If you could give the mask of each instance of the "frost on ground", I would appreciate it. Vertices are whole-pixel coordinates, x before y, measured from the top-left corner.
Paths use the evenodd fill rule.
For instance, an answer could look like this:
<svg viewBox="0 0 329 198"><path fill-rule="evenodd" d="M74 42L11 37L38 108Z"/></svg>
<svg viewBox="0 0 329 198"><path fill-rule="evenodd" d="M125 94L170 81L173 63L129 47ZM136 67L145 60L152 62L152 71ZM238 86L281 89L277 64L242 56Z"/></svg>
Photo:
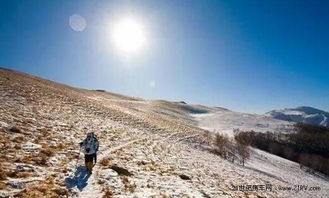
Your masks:
<svg viewBox="0 0 329 198"><path fill-rule="evenodd" d="M285 186L295 184L302 181L322 187L320 192L298 192L299 197L328 197L328 180L305 172L296 164L257 150L245 167L229 162L203 148L205 130L198 127L198 121L189 114L194 113L204 114L225 110L220 108L212 108L195 105L187 105L182 102L150 101L103 92L79 89L56 83L28 75L4 69L0 69L0 157L0 197L137 197L296 197L294 193L282 191L235 191L233 187L240 184L258 185L269 184ZM89 129L95 131L101 144L98 160L92 175L86 173L83 163L83 156L79 151L78 144Z"/></svg>

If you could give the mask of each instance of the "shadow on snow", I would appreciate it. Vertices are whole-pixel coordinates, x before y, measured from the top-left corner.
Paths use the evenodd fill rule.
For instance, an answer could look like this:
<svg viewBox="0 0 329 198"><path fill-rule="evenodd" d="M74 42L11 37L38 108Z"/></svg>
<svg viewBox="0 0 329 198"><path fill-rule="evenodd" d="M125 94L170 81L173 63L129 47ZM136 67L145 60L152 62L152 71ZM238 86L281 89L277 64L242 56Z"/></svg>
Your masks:
<svg viewBox="0 0 329 198"><path fill-rule="evenodd" d="M65 179L68 190L69 189L76 187L81 191L82 191L84 187L86 187L88 183L87 182L90 176L90 175L86 169L85 166L81 166L77 167L76 171L74 175L75 176L70 176Z"/></svg>

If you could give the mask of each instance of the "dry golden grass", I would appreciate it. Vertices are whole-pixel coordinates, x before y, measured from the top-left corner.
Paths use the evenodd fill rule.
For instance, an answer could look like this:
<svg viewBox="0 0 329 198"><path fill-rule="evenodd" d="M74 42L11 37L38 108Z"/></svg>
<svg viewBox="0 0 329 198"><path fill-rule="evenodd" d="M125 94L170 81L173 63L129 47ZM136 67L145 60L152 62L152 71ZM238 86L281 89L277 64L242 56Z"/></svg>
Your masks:
<svg viewBox="0 0 329 198"><path fill-rule="evenodd" d="M37 137L33 140L34 145L35 144L39 144L41 140L41 138Z"/></svg>
<svg viewBox="0 0 329 198"><path fill-rule="evenodd" d="M1 133L0 136L0 143L4 145L2 146L4 146L9 143L9 139L6 134Z"/></svg>
<svg viewBox="0 0 329 198"><path fill-rule="evenodd" d="M62 168L61 171L63 173L67 173L69 171L67 167L66 166Z"/></svg>
<svg viewBox="0 0 329 198"><path fill-rule="evenodd" d="M38 165L47 165L48 156L44 155L40 155L42 156L37 156L33 158L34 163Z"/></svg>
<svg viewBox="0 0 329 198"><path fill-rule="evenodd" d="M108 158L104 158L100 160L100 165L105 166L109 166L110 164L110 160Z"/></svg>
<svg viewBox="0 0 329 198"><path fill-rule="evenodd" d="M15 143L14 149L18 150L22 148L20 144L20 143L16 144Z"/></svg>
<svg viewBox="0 0 329 198"><path fill-rule="evenodd" d="M25 141L25 138L22 136L17 136L11 141L17 143L21 143Z"/></svg>
<svg viewBox="0 0 329 198"><path fill-rule="evenodd" d="M12 170L7 172L7 176L13 178L26 178L32 176L32 174L34 173L25 171L21 171L14 169L16 170Z"/></svg>
<svg viewBox="0 0 329 198"><path fill-rule="evenodd" d="M0 174L0 182L2 180L6 180L7 178L7 174L1 167Z"/></svg>
<svg viewBox="0 0 329 198"><path fill-rule="evenodd" d="M49 157L48 156L43 154L44 155L39 155L35 154L37 155L27 156L26 156L22 158L17 158L15 161L15 162L20 163L25 163L37 165L43 166L47 164L47 161Z"/></svg>
<svg viewBox="0 0 329 198"><path fill-rule="evenodd" d="M16 195L16 197L25 198L45 197L47 198L66 197L68 196L68 190L67 192L66 188L62 188L55 184L53 179L52 178L48 178L48 179L44 181L37 184L34 184L29 186L21 192Z"/></svg>
<svg viewBox="0 0 329 198"><path fill-rule="evenodd" d="M106 182L102 179L98 179L97 182L100 186L101 185L105 183Z"/></svg>
<svg viewBox="0 0 329 198"><path fill-rule="evenodd" d="M127 176L122 176L121 179L122 177L122 181L124 185L125 191L132 193L135 192L136 186L135 184L131 184Z"/></svg>
<svg viewBox="0 0 329 198"><path fill-rule="evenodd" d="M44 128L39 129L40 132L42 137L46 137L49 136L50 132L49 133L48 129Z"/></svg>
<svg viewBox="0 0 329 198"><path fill-rule="evenodd" d="M214 141L214 136L210 133L212 132L206 131L202 133L203 137L203 138L206 144L211 145Z"/></svg>
<svg viewBox="0 0 329 198"><path fill-rule="evenodd" d="M6 180L7 178L7 173L4 168L2 164L0 162L0 182L2 180Z"/></svg>
<svg viewBox="0 0 329 198"><path fill-rule="evenodd" d="M143 165L143 169L144 169L148 171L152 171L161 172L161 168L159 164L158 164L152 160L150 162L146 162L142 161L144 162L139 162L138 166L139 164L140 166Z"/></svg>
<svg viewBox="0 0 329 198"><path fill-rule="evenodd" d="M171 197L165 194L162 194L162 193L156 198L169 198Z"/></svg>
<svg viewBox="0 0 329 198"><path fill-rule="evenodd" d="M146 165L148 163L146 162L142 160L143 161L139 161L138 160L137 165L142 166Z"/></svg>
<svg viewBox="0 0 329 198"><path fill-rule="evenodd" d="M39 154L32 154L34 155L25 156L21 158L18 158L14 161L16 162L21 163L25 163L39 165L43 166L48 164L47 163L47 162L50 157L54 156L57 150L50 147L46 145L43 145L41 150L40 150Z"/></svg>
<svg viewBox="0 0 329 198"><path fill-rule="evenodd" d="M0 182L0 190L2 190L6 189L6 184L4 182Z"/></svg>
<svg viewBox="0 0 329 198"><path fill-rule="evenodd" d="M104 198L113 198L113 194L109 187L107 186L106 185L103 189L104 194L103 197Z"/></svg>
<svg viewBox="0 0 329 198"><path fill-rule="evenodd" d="M0 169L1 167L1 163L6 162L12 161L8 158L8 155L4 154L0 154Z"/></svg>
<svg viewBox="0 0 329 198"><path fill-rule="evenodd" d="M61 196L67 196L68 194L68 190L67 192L66 188L55 187L55 188L52 189L52 190L56 195Z"/></svg>
<svg viewBox="0 0 329 198"><path fill-rule="evenodd" d="M54 154L54 150L47 146L46 147L42 146L44 147L40 150L40 155L45 155L49 157L53 156Z"/></svg>
<svg viewBox="0 0 329 198"><path fill-rule="evenodd" d="M62 143L60 143L56 146L57 150L57 151L61 151L69 146Z"/></svg>
<svg viewBox="0 0 329 198"><path fill-rule="evenodd" d="M42 145L42 149L40 151L41 154L45 154L50 157L55 155L57 153L66 149L70 147L71 143L67 143L69 142L65 143L59 143L56 145L49 145L44 143L40 144ZM52 140L59 141L58 139L54 138L49 138L49 140Z"/></svg>

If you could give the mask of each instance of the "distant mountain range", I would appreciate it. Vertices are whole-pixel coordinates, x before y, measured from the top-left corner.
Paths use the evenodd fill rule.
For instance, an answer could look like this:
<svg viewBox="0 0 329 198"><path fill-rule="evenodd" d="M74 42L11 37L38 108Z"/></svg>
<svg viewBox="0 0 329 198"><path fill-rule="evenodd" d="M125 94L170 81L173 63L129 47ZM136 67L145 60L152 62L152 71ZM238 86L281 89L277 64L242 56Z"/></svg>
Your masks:
<svg viewBox="0 0 329 198"><path fill-rule="evenodd" d="M266 115L276 119L288 121L298 122L302 122L304 123L329 127L329 113L312 107L302 106L301 107L293 108L287 108L279 110L273 110L267 113L266 114Z"/></svg>

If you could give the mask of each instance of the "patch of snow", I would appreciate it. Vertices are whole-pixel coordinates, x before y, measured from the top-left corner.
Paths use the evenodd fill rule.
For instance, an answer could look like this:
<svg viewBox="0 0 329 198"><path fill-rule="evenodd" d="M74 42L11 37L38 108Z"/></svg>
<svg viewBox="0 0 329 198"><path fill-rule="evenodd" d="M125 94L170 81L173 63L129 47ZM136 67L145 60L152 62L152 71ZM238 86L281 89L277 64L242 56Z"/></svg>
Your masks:
<svg viewBox="0 0 329 198"><path fill-rule="evenodd" d="M22 149L28 152L33 152L41 149L42 146L38 144L35 144L31 142L28 142L22 145Z"/></svg>
<svg viewBox="0 0 329 198"><path fill-rule="evenodd" d="M8 128L9 126L10 125L5 122L1 121L0 122L0 127L3 128Z"/></svg>
<svg viewBox="0 0 329 198"><path fill-rule="evenodd" d="M321 114L323 117L323 119L320 123L321 126L326 126L328 122L328 119L325 115Z"/></svg>

